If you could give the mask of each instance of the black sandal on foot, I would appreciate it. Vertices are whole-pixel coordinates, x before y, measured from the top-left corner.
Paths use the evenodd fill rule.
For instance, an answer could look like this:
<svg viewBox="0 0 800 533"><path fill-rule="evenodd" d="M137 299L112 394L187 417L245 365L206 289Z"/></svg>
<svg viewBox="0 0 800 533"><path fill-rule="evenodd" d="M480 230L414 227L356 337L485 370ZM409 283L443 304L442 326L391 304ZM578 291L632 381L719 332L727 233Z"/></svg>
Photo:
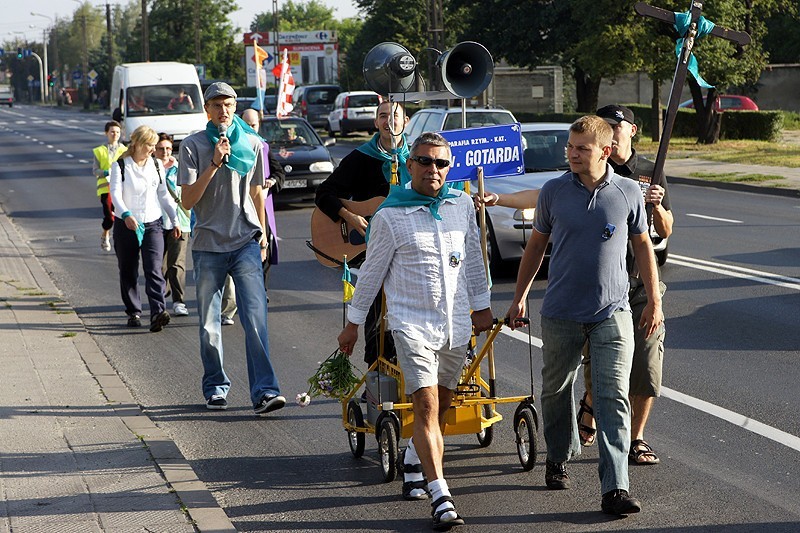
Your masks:
<svg viewBox="0 0 800 533"><path fill-rule="evenodd" d="M582 446L588 447L593 445L595 443L596 429L587 425L582 422L584 413L590 415L588 416L594 417L592 407L587 404L586 399L589 392L585 392L582 399L580 401L580 408L577 415L577 423L579 431L579 438ZM586 434L585 438L583 434Z"/></svg>
<svg viewBox="0 0 800 533"><path fill-rule="evenodd" d="M455 503L451 496L443 496L432 503L432 511L433 529L437 531L447 531L456 526L463 525L465 523L463 519L455 510L455 508L449 508L438 511L435 510L445 502ZM456 518L446 521L442 521L441 518L444 514L449 512L453 512L456 514Z"/></svg>
<svg viewBox="0 0 800 533"><path fill-rule="evenodd" d="M642 439L637 439L632 441L629 453L629 459L636 464L643 465L652 465L660 463L660 460L650 445Z"/></svg>
<svg viewBox="0 0 800 533"><path fill-rule="evenodd" d="M403 499L409 501L424 500L429 498L429 493L427 487L427 482L423 474L423 479L414 481L403 481L402 491ZM423 473L422 466L421 464L412 465L410 464L404 464L403 469L404 473ZM421 489L425 491L422 494L412 495L412 491L416 489Z"/></svg>

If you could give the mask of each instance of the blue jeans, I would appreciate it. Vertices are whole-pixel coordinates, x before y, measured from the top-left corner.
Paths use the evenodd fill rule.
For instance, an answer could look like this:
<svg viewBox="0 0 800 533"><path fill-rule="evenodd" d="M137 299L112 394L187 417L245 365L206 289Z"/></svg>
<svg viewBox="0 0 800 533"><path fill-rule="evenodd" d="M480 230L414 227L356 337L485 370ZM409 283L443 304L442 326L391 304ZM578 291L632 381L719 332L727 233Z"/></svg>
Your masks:
<svg viewBox="0 0 800 533"><path fill-rule="evenodd" d="M599 466L602 494L617 489L629 490L628 455L630 444L630 423L629 382L634 346L631 312L618 310L608 319L595 323L585 323L542 317L543 363L542 407L543 431L547 448L547 459L552 462L564 462L580 454L580 447L573 394L574 382L580 366L582 347L588 341L592 358L593 408L598 430Z"/></svg>
<svg viewBox="0 0 800 533"><path fill-rule="evenodd" d="M279 395L279 385L269 358L267 319L267 302L263 279L259 244L254 240L239 249L231 252L219 252L192 251L199 316L200 349L204 370L202 386L204 396L207 400L213 395L227 396L231 383L223 368L223 350L221 328L221 301L226 275L230 274L234 281L240 322L245 332L246 353L251 402L255 407L265 395Z"/></svg>

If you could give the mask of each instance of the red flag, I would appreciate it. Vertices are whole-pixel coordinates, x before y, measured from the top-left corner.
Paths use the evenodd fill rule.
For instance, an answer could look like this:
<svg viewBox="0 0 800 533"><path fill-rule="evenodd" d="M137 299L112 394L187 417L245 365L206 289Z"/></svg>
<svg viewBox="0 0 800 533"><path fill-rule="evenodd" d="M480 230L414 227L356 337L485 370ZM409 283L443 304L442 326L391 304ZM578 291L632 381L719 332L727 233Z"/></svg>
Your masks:
<svg viewBox="0 0 800 533"><path fill-rule="evenodd" d="M287 50L283 49L283 59L281 64L281 68L279 86L276 108L276 116L279 118L284 118L288 116L293 109L292 100L292 96L295 85L293 77L290 68Z"/></svg>

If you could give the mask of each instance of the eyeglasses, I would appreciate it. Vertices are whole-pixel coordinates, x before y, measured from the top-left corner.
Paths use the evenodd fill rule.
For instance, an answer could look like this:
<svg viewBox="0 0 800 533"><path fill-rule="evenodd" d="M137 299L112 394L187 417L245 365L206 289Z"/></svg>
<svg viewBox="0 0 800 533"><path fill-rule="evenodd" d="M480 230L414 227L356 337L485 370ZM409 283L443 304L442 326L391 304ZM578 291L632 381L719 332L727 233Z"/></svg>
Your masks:
<svg viewBox="0 0 800 533"><path fill-rule="evenodd" d="M441 169L449 166L451 162L449 160L443 159L433 158L425 156L411 156L410 159L414 161L423 166L429 166L435 164L437 168Z"/></svg>
<svg viewBox="0 0 800 533"><path fill-rule="evenodd" d="M156 146L156 150L167 150L172 151L174 147L170 146Z"/></svg>
<svg viewBox="0 0 800 533"><path fill-rule="evenodd" d="M223 108L229 109L227 110L235 109L237 103L233 102L229 102L231 103L212 103L208 104L211 109L215 111L219 111Z"/></svg>

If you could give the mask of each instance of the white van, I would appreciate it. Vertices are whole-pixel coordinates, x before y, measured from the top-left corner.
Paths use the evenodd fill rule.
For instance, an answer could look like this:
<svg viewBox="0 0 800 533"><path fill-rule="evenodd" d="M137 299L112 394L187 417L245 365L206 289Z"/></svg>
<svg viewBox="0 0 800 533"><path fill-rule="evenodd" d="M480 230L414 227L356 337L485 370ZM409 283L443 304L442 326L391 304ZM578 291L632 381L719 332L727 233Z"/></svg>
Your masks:
<svg viewBox="0 0 800 533"><path fill-rule="evenodd" d="M151 62L149 63L129 63L116 66L112 80L111 99L112 118L122 123L122 139L128 141L133 130L142 125L151 126L156 132L172 134L176 143L195 132L206 128L207 117L203 107L203 100L197 73L193 65L175 62Z"/></svg>

